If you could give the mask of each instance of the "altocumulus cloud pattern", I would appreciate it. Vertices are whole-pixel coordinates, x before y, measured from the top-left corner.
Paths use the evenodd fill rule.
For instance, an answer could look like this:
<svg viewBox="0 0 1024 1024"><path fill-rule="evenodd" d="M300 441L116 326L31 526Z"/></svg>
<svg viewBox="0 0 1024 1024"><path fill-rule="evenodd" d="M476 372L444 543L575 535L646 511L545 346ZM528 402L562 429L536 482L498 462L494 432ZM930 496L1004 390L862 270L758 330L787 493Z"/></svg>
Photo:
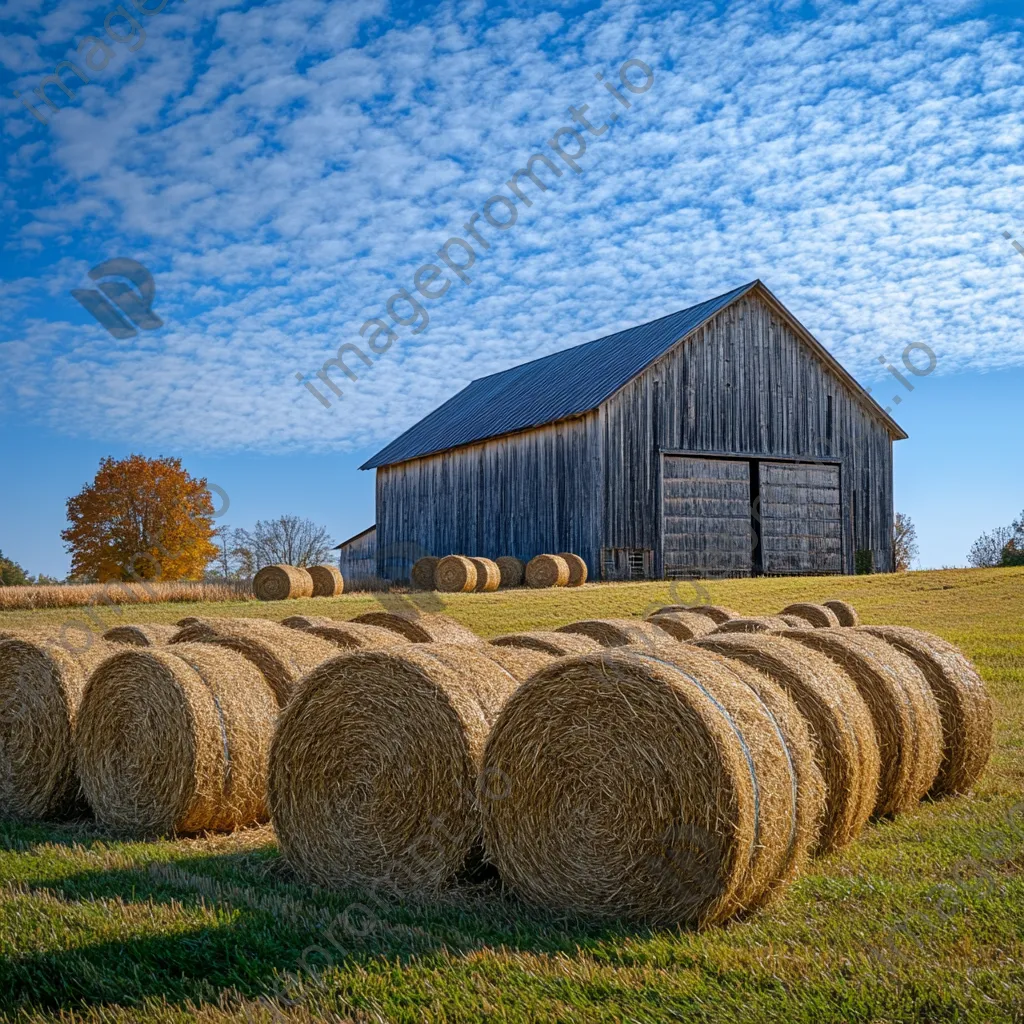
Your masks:
<svg viewBox="0 0 1024 1024"><path fill-rule="evenodd" d="M172 0L145 22L145 46L121 46L86 86L71 75L74 101L48 89L62 108L45 127L13 95L30 93L115 7L66 0L34 10L2 9L4 290L0 299L0 401L23 418L136 441L218 449L358 448L391 438L473 378L688 306L760 277L848 367L867 381L882 372L877 359L922 341L936 351L939 373L1024 364L1020 318L1024 265L1003 232L1019 237L1017 168L1024 130L1024 56L1018 35L974 2L858 2L807 7L795 4L664 5L616 1L598 6L448 4L422 8L371 1L245 4ZM472 278L430 309L429 327L406 332L328 409L313 401L294 371L318 368L403 286L530 155L540 151L580 104L610 131L534 205L518 204L516 226L479 255ZM97 263L129 256L153 272L163 328L114 339L69 296ZM653 67L658 85L625 111L603 86L633 57Z"/></svg>

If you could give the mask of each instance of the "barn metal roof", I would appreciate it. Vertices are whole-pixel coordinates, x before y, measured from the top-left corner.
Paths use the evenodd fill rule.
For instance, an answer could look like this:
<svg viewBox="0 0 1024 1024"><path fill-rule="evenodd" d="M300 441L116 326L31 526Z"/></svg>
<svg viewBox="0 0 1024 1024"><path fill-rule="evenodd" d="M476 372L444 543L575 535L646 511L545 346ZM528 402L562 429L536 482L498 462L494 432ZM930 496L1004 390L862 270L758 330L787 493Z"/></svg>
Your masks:
<svg viewBox="0 0 1024 1024"><path fill-rule="evenodd" d="M360 467L364 470L394 464L514 432L534 428L594 410L670 348L750 290L760 287L777 303L760 281L754 281L710 300L650 322L477 379L403 433ZM880 414L901 438L907 436L863 390L833 357L801 327L810 342Z"/></svg>

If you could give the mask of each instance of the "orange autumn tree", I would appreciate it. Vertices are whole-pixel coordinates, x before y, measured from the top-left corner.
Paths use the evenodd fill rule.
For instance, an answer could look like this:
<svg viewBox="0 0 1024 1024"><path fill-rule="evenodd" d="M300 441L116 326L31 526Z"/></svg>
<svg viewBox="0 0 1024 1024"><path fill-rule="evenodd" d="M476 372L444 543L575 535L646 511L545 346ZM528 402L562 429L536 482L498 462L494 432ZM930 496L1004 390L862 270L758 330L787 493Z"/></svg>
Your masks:
<svg viewBox="0 0 1024 1024"><path fill-rule="evenodd" d="M180 458L149 459L137 454L123 459L103 458L94 481L67 502L67 517L72 525L61 533L72 559L72 577L103 582L117 580L167 580L198 579L218 551L214 545L213 504L205 479L194 479L182 468Z"/></svg>

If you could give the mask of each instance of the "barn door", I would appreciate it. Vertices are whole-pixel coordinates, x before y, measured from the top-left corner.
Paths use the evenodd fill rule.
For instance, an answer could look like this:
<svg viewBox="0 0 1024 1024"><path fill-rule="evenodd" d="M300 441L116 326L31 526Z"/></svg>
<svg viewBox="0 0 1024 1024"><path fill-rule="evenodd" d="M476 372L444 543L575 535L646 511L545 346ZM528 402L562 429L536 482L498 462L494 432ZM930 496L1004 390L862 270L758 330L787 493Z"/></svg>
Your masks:
<svg viewBox="0 0 1024 1024"><path fill-rule="evenodd" d="M762 557L764 572L776 574L829 574L842 572L842 529L839 467L834 465L760 462L759 473Z"/></svg>
<svg viewBox="0 0 1024 1024"><path fill-rule="evenodd" d="M750 473L749 463L745 461L674 456L664 456L662 483L663 541L663 563L665 577L704 576L748 576L752 574L752 552Z"/></svg>

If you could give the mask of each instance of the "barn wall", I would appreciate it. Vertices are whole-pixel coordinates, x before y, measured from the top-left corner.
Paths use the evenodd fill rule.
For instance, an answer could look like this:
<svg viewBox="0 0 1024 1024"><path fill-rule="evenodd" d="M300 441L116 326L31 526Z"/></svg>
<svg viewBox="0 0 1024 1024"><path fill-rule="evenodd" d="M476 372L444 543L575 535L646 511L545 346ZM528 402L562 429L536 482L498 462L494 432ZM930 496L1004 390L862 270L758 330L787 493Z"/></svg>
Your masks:
<svg viewBox="0 0 1024 1024"><path fill-rule="evenodd" d="M660 539L659 450L834 460L841 462L845 572L853 572L855 550L871 548L878 572L892 569L892 451L889 431L807 345L779 312L753 292L720 313L683 344L669 352L604 404L599 413L604 459L602 547L613 549L650 549L655 573L660 575ZM827 397L832 396L832 435L826 433Z"/></svg>
<svg viewBox="0 0 1024 1024"><path fill-rule="evenodd" d="M343 546L339 551L339 567L347 586L361 580L373 577L377 574L376 555L376 530L372 529Z"/></svg>
<svg viewBox="0 0 1024 1024"><path fill-rule="evenodd" d="M583 556L592 575L598 575L599 510L601 477L596 414L387 467L377 469L377 571L394 579L403 575L392 552L409 552L408 566L415 552L440 556L453 553L491 557L513 555L525 561L540 553L570 550Z"/></svg>

